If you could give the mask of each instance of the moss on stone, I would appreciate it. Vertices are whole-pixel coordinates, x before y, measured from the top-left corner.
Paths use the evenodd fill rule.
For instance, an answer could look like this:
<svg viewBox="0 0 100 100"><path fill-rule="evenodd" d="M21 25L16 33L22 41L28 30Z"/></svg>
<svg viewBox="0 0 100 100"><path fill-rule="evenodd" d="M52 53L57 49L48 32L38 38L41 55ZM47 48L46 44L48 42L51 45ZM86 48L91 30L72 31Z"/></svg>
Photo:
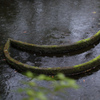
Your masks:
<svg viewBox="0 0 100 100"><path fill-rule="evenodd" d="M92 68L92 67L100 65L100 55L93 59L85 63L77 65L70 67L60 67L46 68L42 68L35 66L31 66L20 62L14 59L9 55L10 41L8 40L5 46L4 51L5 56L8 62L12 65L13 65L13 67L22 71L25 70L29 70L35 73L41 74L39 73L44 74L54 74L52 75L59 73L60 72L66 74L72 74L79 73L83 71L86 71Z"/></svg>
<svg viewBox="0 0 100 100"><path fill-rule="evenodd" d="M48 54L47 53L51 54L50 53L54 54L55 52L55 54L60 53L61 54L75 51L79 51L83 49L88 47L89 46L95 44L98 40L99 42L100 36L100 32L99 30L96 34L89 38L78 41L70 45L38 45L24 42L11 39L10 40L10 41L12 45L13 46L17 46L15 47L19 48L23 50L27 50L32 51L38 53L42 52L41 53L43 54L44 53Z"/></svg>
<svg viewBox="0 0 100 100"><path fill-rule="evenodd" d="M43 45L39 45L31 44L23 42L10 39L9 38L6 44L5 43L4 52L5 56L8 62L9 63L15 68L21 70L21 71L28 70L29 70L35 73L42 74L53 74L53 75L58 73L60 72L66 74L74 74L89 70L93 68L95 65L95 67L99 65L100 65L100 55L93 59L85 63L69 67L59 67L47 68L43 68L35 66L31 66L20 62L12 58L9 53L10 47L10 46L14 45L18 47L22 47L23 50L23 48L26 49L30 49L30 50L32 49L38 52L40 52L40 51L44 53L48 53L46 52L53 53L57 53L61 52L61 53L65 51L66 50L77 50L81 47L84 46L82 47L86 47L88 45L93 44L96 40L94 39L100 39L100 31L99 31L93 36L91 37L93 38L89 38L82 40L81 40L71 45L53 45L49 46Z"/></svg>

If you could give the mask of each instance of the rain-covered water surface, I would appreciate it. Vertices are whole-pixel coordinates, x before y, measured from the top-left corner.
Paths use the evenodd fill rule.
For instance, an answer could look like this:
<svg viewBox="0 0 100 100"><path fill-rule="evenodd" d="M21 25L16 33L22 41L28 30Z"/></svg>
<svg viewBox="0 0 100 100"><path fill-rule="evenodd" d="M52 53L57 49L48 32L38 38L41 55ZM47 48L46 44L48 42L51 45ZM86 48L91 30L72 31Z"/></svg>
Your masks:
<svg viewBox="0 0 100 100"><path fill-rule="evenodd" d="M6 63L2 50L4 45L6 42L8 38L10 38L36 44L44 44L48 45L55 44L59 45L67 44L71 44L77 41L82 39L87 38L95 34L100 28L100 1L98 0L12 0L1 0L0 3L0 57L0 96L0 100L20 100L26 95L13 92L13 91L20 87L27 87L21 83L22 80L29 81L30 79L20 73L17 72L13 69L12 69L8 63ZM12 48L10 52L12 57L21 61L27 64L42 67L61 67L70 66L86 62L94 58L100 54L100 43L87 51L79 54L73 55L51 56L38 56L38 55L20 51L16 49ZM82 86L77 90L70 89L66 90L65 91L65 98L68 100L99 100L100 96L100 73L99 68L97 71L90 73L86 73L86 77L85 72L81 78L77 79L77 83ZM53 97L49 99L51 100L64 100L58 96L51 96ZM38 84L42 86L48 86L48 82L42 81L44 82L38 83Z"/></svg>
<svg viewBox="0 0 100 100"><path fill-rule="evenodd" d="M100 45L99 43L96 47L95 45L95 49L93 48L92 48L88 51L82 53L76 54L68 54L64 55L58 54L54 55L50 54L52 55L44 55L31 53L22 51L18 52L20 51L14 48L11 48L10 53L11 57L12 57L17 60L26 64L34 66L43 67L66 67L73 66L79 64L84 63L88 61L93 59L94 58L98 56L99 50L98 50L100 46ZM73 64L72 62L73 60Z"/></svg>

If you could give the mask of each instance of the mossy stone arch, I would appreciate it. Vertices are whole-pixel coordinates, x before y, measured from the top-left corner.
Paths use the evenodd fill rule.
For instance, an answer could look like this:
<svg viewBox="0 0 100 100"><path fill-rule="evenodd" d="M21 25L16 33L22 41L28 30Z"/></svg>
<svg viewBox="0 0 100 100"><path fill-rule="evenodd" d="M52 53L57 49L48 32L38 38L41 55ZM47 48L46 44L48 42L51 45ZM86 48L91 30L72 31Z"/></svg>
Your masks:
<svg viewBox="0 0 100 100"><path fill-rule="evenodd" d="M81 50L95 44L96 42L100 40L100 32L99 30L96 34L89 38L78 41L70 45L38 45L24 42L11 39L10 40L11 45L12 45L23 50L25 50L32 51L36 53L49 54L61 54L68 53Z"/></svg>

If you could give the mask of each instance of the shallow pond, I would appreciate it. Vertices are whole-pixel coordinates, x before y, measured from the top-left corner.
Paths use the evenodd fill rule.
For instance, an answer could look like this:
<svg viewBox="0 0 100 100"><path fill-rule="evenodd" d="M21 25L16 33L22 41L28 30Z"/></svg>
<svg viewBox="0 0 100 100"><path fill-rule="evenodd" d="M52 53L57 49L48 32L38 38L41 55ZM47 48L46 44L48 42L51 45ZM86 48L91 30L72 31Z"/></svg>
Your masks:
<svg viewBox="0 0 100 100"><path fill-rule="evenodd" d="M100 1L98 0L65 0L12 0L1 0L0 3L0 96L0 100L20 100L26 95L13 92L13 91L20 87L27 87L21 83L22 80L29 81L30 79L20 73L16 72L16 70L11 68L7 62L6 64L6 61L2 51L3 47L6 42L8 38L12 38L16 40L19 40L31 43L40 44L58 44L56 45L63 44L70 44L82 39L87 38L93 35L99 30L100 30ZM62 67L75 65L78 64L83 63L92 59L100 54L100 43L87 51L79 54L74 55L52 56L37 56L36 54L32 54L25 52L19 51L12 48L11 53L14 58L19 60L30 65L35 65L41 67L54 67L58 66ZM77 83L82 87L77 90L70 89L66 90L65 89L65 94L63 94L67 100L99 100L100 96L100 73L99 66L92 72L84 73L79 77L75 77L77 82ZM58 96L51 96L53 97L49 99L51 100L64 100ZM42 81L44 82L38 82L39 85L44 86L48 86L48 82Z"/></svg>

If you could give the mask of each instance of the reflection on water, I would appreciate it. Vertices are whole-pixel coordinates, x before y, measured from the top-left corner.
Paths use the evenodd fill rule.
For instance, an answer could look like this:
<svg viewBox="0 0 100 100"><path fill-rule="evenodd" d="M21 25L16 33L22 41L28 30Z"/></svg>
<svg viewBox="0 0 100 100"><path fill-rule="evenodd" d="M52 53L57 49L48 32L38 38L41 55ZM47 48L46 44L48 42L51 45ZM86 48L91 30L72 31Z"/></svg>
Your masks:
<svg viewBox="0 0 100 100"><path fill-rule="evenodd" d="M3 55L2 50L4 44L8 38L12 38L18 40L24 41L37 44L70 44L81 39L83 39L91 36L97 32L100 28L100 17L99 19L100 13L100 1L98 0L12 0L0 0L0 63L0 94L1 98L0 100L21 100L21 98L25 96L25 95L12 92L14 90L19 87L26 87L19 81L24 80L28 81L29 79L21 74L10 68L10 67L5 61L5 59ZM78 64L85 62L95 57L100 54L100 44L98 44L95 48L81 54L72 56L68 56L64 55L61 57L49 57L47 56L43 57L35 55L36 54L30 55L29 53L23 52L18 52L15 50L10 53L15 52L15 55L12 56L16 59L19 59L24 62L31 65L35 65L45 67L51 66L49 67L60 66L66 66ZM65 97L69 100L99 100L100 96L99 86L100 80L99 75L100 77L100 71L96 71L96 72L89 76L81 78L77 80L77 83L81 85L82 87L76 91L77 90L73 90L69 89L68 92L69 96L66 96L66 90L65 93ZM52 100L63 100L57 96L52 96ZM40 85L44 85L48 86L47 82L41 82Z"/></svg>

